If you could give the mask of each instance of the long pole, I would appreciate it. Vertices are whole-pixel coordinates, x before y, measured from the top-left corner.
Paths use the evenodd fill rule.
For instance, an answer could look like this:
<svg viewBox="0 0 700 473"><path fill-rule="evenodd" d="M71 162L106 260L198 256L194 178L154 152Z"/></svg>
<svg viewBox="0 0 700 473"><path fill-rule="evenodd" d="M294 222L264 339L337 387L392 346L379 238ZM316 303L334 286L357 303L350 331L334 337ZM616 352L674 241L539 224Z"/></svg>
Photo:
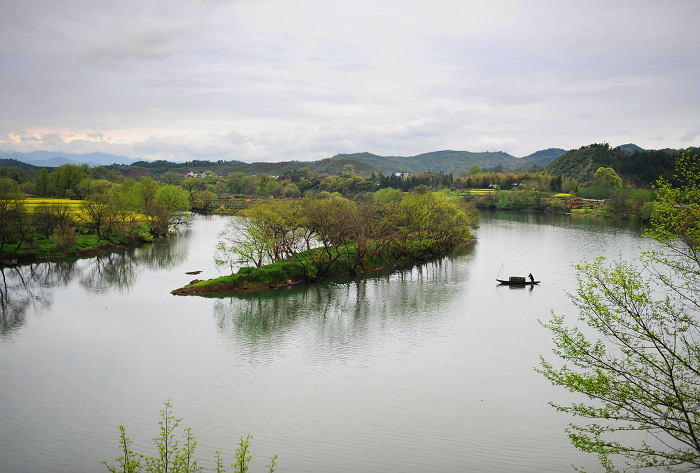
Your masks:
<svg viewBox="0 0 700 473"><path fill-rule="evenodd" d="M497 276L497 280L498 280L500 276L500 272L502 269L503 263L502 263Z"/></svg>

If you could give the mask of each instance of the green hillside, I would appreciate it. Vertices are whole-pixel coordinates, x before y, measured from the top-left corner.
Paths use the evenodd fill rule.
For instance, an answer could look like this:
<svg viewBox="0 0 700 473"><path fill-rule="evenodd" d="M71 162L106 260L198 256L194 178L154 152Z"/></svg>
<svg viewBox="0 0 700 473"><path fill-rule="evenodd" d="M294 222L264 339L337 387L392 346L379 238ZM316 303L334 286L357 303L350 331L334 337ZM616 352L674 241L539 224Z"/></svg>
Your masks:
<svg viewBox="0 0 700 473"><path fill-rule="evenodd" d="M521 162L533 165L539 165L544 166L550 164L554 160L567 152L563 149L557 148L549 148L549 149L538 151L527 156L521 158Z"/></svg>
<svg viewBox="0 0 700 473"><path fill-rule="evenodd" d="M195 160L183 163L164 161L138 161L128 165L114 164L104 167L118 170L122 175L136 179L148 175L156 178L169 171L184 175L190 172L211 171L221 177L237 171L251 176L265 174L276 176L306 168L315 173L335 175L341 173L347 165L352 165L359 175L367 177L373 172L388 175L399 173L415 174L430 171L458 176L476 164L485 170L527 172L537 170L576 179L581 186L591 186L594 172L600 167L612 167L624 181L638 187L648 187L661 176L671 178L676 156L683 150L645 150L634 144L628 144L612 148L607 143L590 145L566 152L557 148L542 150L520 159L504 152L475 152L447 150L425 153L414 156L381 156L369 153L339 154L330 158L317 161L257 162ZM0 167L19 168L25 171L40 168L16 159L0 159Z"/></svg>
<svg viewBox="0 0 700 473"><path fill-rule="evenodd" d="M8 159L2 158L0 161L0 167L4 167L17 168L23 171L26 171L35 168L33 165L19 161L15 159Z"/></svg>
<svg viewBox="0 0 700 473"><path fill-rule="evenodd" d="M620 147L612 148L606 143L602 144L594 144L569 151L554 160L544 169L550 173L576 179L583 186L590 186L593 182L593 175L599 167L612 167L624 181L635 186L648 187L660 177L671 178L673 171L676 157L683 150L644 150L635 145L625 145Z"/></svg>
<svg viewBox="0 0 700 473"><path fill-rule="evenodd" d="M211 171L218 175L225 176L230 173L239 172L249 175L258 175L265 174L273 176L278 176L290 171L296 171L307 166L312 172L323 174L338 174L342 172L346 164L352 164L358 174L368 176L373 171L379 172L379 170L364 162L350 159L335 160L328 158L323 160L310 162L300 161L246 163L239 161L218 161L214 162L198 160L182 163L176 163L164 161L147 162L141 161L129 166L119 166L124 174L128 174L129 170L138 169L140 174L147 174L158 176L168 171L184 174L190 172L198 172Z"/></svg>
<svg viewBox="0 0 700 473"><path fill-rule="evenodd" d="M366 163L380 170L385 174L400 172L411 173L418 173L428 171L441 172L448 174L458 175L466 171L475 164L485 169L501 168L508 170L513 170L536 165L543 166L548 164L557 157L564 153L564 150L552 148L548 150L540 151L524 158L518 158L504 152L478 152L445 150L404 157L400 156L381 156L369 153L339 154L330 159L337 160L350 159Z"/></svg>

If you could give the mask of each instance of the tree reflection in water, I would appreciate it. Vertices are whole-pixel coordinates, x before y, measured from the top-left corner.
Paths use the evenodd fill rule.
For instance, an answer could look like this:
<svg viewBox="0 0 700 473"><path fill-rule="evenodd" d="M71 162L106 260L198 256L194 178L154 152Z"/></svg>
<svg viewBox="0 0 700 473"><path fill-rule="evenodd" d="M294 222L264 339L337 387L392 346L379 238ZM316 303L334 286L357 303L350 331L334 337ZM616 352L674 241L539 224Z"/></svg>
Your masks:
<svg viewBox="0 0 700 473"><path fill-rule="evenodd" d="M137 283L143 272L142 268L159 269L168 269L178 266L185 260L187 247L165 239L150 245L80 260L36 263L27 265L0 267L0 337L5 338L24 324L28 310L41 311L51 308L55 288L67 286L77 280L81 287L92 293L104 293L116 290L123 292L128 291Z"/></svg>
<svg viewBox="0 0 700 473"><path fill-rule="evenodd" d="M415 319L438 313L459 294L462 282L458 279L451 256L403 270L389 271L365 277L284 288L257 293L235 295L218 299L213 308L220 333L228 338L243 339L254 353L261 350L293 330L299 324L311 322L317 333L319 343L330 344L331 351L341 348L352 340L365 339L372 323L412 326Z"/></svg>
<svg viewBox="0 0 700 473"><path fill-rule="evenodd" d="M63 261L55 263L42 263L9 267L0 267L2 282L0 286L0 336L5 337L23 325L25 321L27 310L31 307L36 310L44 310L52 306L53 288L57 286L66 285L75 277L79 269L75 261Z"/></svg>

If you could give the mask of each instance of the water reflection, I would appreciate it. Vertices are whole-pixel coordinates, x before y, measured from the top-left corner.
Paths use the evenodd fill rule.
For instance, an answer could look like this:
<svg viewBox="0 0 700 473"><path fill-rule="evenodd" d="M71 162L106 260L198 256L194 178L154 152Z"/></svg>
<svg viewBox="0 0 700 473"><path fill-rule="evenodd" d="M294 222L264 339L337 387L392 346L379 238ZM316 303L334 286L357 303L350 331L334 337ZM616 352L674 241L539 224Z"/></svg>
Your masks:
<svg viewBox="0 0 700 473"><path fill-rule="evenodd" d="M585 229L604 233L611 230L618 231L625 231L635 235L639 234L643 230L649 225L634 221L606 218L590 214L560 214L494 211L481 211L480 216L482 223L486 221L501 221L523 223L538 225L548 225L557 227Z"/></svg>
<svg viewBox="0 0 700 473"><path fill-rule="evenodd" d="M218 299L172 296L169 291L191 280L186 271L204 270L202 277L217 276L211 253L225 218L199 218L190 232L132 251L75 262L47 263L4 269L0 282L2 321L0 332L0 471L65 472L98 470L101 460L114 458L118 441L113 426L124 424L142 445L150 445L154 415L170 395L205 446L236 445L238 433L253 432L261 452L279 453L288 471L494 471L561 472L571 463L582 464L563 433L567 421L547 407L553 388L533 370L541 354L551 351L551 339L536 322L554 309L558 314L572 312L564 293L576 286L570 263L601 254L635 255L642 239L620 225L620 231L570 228L554 219L531 225L531 214L508 214L503 218L484 220L473 245L454 257L366 277ZM495 279L502 264L504 274L534 274L544 282L533 291L498 288ZM510 449L503 453L504 438Z"/></svg>
<svg viewBox="0 0 700 473"><path fill-rule="evenodd" d="M174 234L159 240L150 245L138 249L134 251L133 258L138 263L152 269L170 269L179 265L186 259L188 252L188 240L192 231L188 229L179 234Z"/></svg>
<svg viewBox="0 0 700 473"><path fill-rule="evenodd" d="M75 281L84 289L91 293L102 294L116 291L121 293L130 291L144 274L144 268L153 269L170 269L181 265L187 255L187 239L190 235L175 235L149 245L81 260L37 263L8 267L0 267L0 336L5 337L24 324L27 311L30 307L34 310L43 311L52 307L53 293L57 288L68 286Z"/></svg>
<svg viewBox="0 0 700 473"><path fill-rule="evenodd" d="M321 338L333 343L351 338L363 338L366 334L370 318L383 323L433 316L440 313L461 291L463 271L455 269L456 260L465 265L464 255L468 256L473 250L468 248L457 254L402 270L392 270L357 278L338 279L318 284L294 286L260 293L240 294L217 299L213 311L220 333L229 338L246 340L253 345L263 345L293 330L299 322L311 319Z"/></svg>
<svg viewBox="0 0 700 473"><path fill-rule="evenodd" d="M53 296L53 287L57 285L64 285L79 273L78 266L74 261L63 261L56 263L44 263L10 267L0 267L2 282L0 286L0 336L4 338L24 324L27 310L31 308L35 310L44 310L52 306Z"/></svg>
<svg viewBox="0 0 700 473"><path fill-rule="evenodd" d="M93 263L83 272L78 281L82 287L94 293L105 293L114 288L121 292L128 289L135 284L138 279L138 275L137 271L138 263L131 252L125 252L121 253L114 253L94 258Z"/></svg>

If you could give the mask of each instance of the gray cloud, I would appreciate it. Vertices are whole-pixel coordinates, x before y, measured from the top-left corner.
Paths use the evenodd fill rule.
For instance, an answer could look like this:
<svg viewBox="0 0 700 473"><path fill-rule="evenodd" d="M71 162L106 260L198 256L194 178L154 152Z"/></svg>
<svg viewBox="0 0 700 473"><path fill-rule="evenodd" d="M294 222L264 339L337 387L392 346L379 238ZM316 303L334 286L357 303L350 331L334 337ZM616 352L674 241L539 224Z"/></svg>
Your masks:
<svg viewBox="0 0 700 473"><path fill-rule="evenodd" d="M78 152L102 151L154 159L238 159L245 160L318 159L342 152L368 151L380 154L413 154L440 149L503 150L521 156L549 147L575 148L592 142L635 143L648 148L689 146L700 128L695 104L700 103L700 34L695 26L700 16L700 3L687 0L665 4L654 1L528 2L449 1L325 2L314 0L287 2L276 0L208 1L96 2L26 0L2 6L0 52L0 149L23 151L43 149Z"/></svg>

